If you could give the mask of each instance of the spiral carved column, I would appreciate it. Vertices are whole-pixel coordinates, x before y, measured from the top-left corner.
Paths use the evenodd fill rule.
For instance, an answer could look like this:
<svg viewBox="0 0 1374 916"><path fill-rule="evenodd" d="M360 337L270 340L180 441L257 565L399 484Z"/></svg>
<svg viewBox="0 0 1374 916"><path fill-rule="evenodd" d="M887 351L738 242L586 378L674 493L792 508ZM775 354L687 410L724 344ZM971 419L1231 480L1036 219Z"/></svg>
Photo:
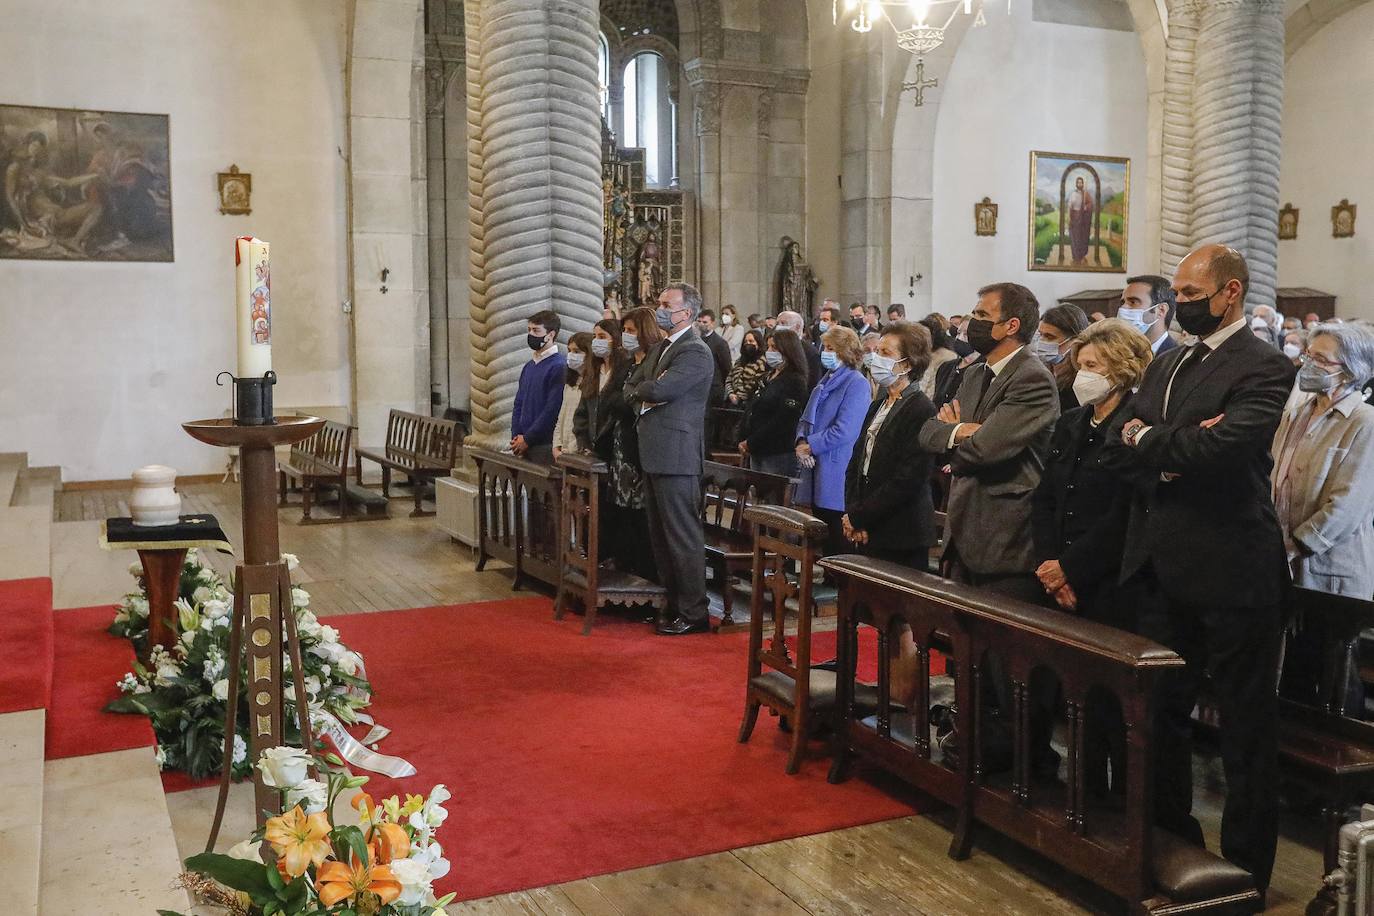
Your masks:
<svg viewBox="0 0 1374 916"><path fill-rule="evenodd" d="M1179 262L1188 252L1192 243L1193 178L1192 165L1194 134L1193 104L1194 58L1197 29L1197 4L1193 2L1178 2L1170 9L1169 20L1163 126L1161 269L1165 275L1172 276Z"/></svg>
<svg viewBox="0 0 1374 916"><path fill-rule="evenodd" d="M506 432L521 369L530 357L525 341L527 319L541 309L553 309L562 319L564 335L589 328L601 315L602 214L597 40L599 16L597 0L467 0L470 210L472 221L473 434L480 440L499 441Z"/></svg>
<svg viewBox="0 0 1374 916"><path fill-rule="evenodd" d="M1199 10L1195 55L1192 223L1192 243L1221 242L1245 253L1251 272L1249 304L1274 304L1277 275L1277 236L1284 57L1283 3L1278 0L1211 0Z"/></svg>

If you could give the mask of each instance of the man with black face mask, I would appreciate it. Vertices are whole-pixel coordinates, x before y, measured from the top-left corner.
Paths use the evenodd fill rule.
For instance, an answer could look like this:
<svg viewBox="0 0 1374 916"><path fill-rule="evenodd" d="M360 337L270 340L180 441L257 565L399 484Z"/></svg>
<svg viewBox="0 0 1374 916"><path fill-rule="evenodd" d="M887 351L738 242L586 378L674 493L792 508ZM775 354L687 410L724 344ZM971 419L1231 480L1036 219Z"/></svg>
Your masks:
<svg viewBox="0 0 1374 916"><path fill-rule="evenodd" d="M560 325L559 316L550 309L536 313L529 319L527 327L527 344L533 355L521 372L512 412L510 449L515 455L544 464L551 464L553 434L562 403L566 362L556 343Z"/></svg>
<svg viewBox="0 0 1374 916"><path fill-rule="evenodd" d="M1244 256L1229 247L1207 244L1182 260L1173 279L1178 324L1198 341L1161 354L1148 368L1130 410L1107 431L1104 461L1131 483L1122 544L1102 546L1121 557L1122 582L1139 594L1138 632L1178 651L1188 662L1186 671L1161 682L1160 710L1156 725L1156 816L1160 825L1201 846L1204 835L1192 815L1191 714L1204 664L1209 672L1220 714L1220 744L1227 788L1221 833L1221 854L1251 873L1260 891L1268 887L1277 841L1277 758L1275 681L1281 633L1280 605L1289 580L1285 546L1271 496L1269 451L1296 373L1290 359L1249 332L1243 307L1250 276Z"/></svg>

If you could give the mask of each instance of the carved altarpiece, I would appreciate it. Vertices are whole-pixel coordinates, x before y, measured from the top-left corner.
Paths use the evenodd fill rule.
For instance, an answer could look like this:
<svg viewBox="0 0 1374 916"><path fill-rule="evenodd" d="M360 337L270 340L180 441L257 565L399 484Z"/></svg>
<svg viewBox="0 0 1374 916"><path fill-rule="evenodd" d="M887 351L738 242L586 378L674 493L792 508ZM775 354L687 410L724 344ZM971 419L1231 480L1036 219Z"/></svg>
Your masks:
<svg viewBox="0 0 1374 916"><path fill-rule="evenodd" d="M686 195L681 189L655 189L645 187L645 150L637 148L618 148L614 136L603 123L603 183L605 295L607 300L617 302L622 311L641 305L652 307L658 295L667 284L684 281L686 260L684 216Z"/></svg>

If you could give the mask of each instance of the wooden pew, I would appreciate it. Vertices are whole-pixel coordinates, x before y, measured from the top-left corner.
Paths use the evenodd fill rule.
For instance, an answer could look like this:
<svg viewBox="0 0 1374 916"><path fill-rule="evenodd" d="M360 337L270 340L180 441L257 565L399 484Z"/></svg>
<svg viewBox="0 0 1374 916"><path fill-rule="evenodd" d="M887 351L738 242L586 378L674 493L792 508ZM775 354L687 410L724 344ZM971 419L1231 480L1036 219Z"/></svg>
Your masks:
<svg viewBox="0 0 1374 916"><path fill-rule="evenodd" d="M663 587L633 574L604 567L600 561L600 538L602 522L602 499L609 469L605 463L590 455L564 453L557 460L562 476L559 516L559 571L554 619L563 619L566 598L578 598L584 609L583 635L590 634L599 608L611 604L629 606L648 605L661 613L666 607L666 593Z"/></svg>
<svg viewBox="0 0 1374 916"><path fill-rule="evenodd" d="M1145 639L1056 611L1007 599L894 564L848 555L825 558L820 564L840 587L834 781L843 779L852 756L862 756L955 808L957 819L949 854L961 859L970 853L975 822L995 829L1124 899L1135 912L1154 914L1253 912L1261 900L1249 874L1212 854L1153 828L1151 737L1158 678L1185 664L1177 654ZM1127 755L1124 806L1094 803L1085 790L1088 773L1084 765L1085 709L1095 690L1108 690L1120 703L1125 718ZM1031 777L1030 679L1042 667L1058 676L1068 710L1068 782L1038 783ZM957 726L944 745L932 740L927 691L930 650L937 633L954 666ZM889 648L908 625L918 652L918 695L902 722L892 712ZM872 719L860 719L853 700L859 625L874 626L878 636L878 712ZM1013 759L1010 773L993 773L983 760L984 736L999 725L1005 719L1012 732ZM1011 686L1013 709L989 716L982 697L992 689L990 659L997 658Z"/></svg>
<svg viewBox="0 0 1374 916"><path fill-rule="evenodd" d="M562 473L560 469L517 458L513 454L482 448L472 447L465 450L476 466L478 478L478 552L476 570L482 572L488 559L495 558L509 563L514 569L513 589L521 588L527 576L557 588L559 577L559 504Z"/></svg>
<svg viewBox="0 0 1374 916"><path fill-rule="evenodd" d="M308 439L291 447L288 458L278 461L280 506L288 506L288 494L293 487L302 493L302 524L336 521L348 521L357 518L385 518L386 502L374 492L349 484L348 477L351 459L353 428L347 424L326 420L325 427ZM332 488L337 491L339 500L339 519L312 519L311 512L320 488ZM366 514L362 516L350 516L350 505L352 501L360 502Z"/></svg>
<svg viewBox="0 0 1374 916"><path fill-rule="evenodd" d="M788 477L760 472L706 460L701 481L703 496L703 516L707 567L712 570L722 596L723 612L721 627L733 626L733 596L729 583L730 575L750 568L753 556L752 529L745 516L745 509L758 505L788 506L791 500L792 484Z"/></svg>
<svg viewBox="0 0 1374 916"><path fill-rule="evenodd" d="M457 422L393 409L389 415L385 445L357 449L356 476L358 485L362 486L362 463L364 458L382 466L382 495L388 499L392 471L396 471L407 477L414 491L414 510L410 513L411 517L431 516L435 513L422 510L424 483L449 474L457 463L461 440Z"/></svg>
<svg viewBox="0 0 1374 916"><path fill-rule="evenodd" d="M710 427L712 434L711 441L707 443L708 457L711 461L734 466L742 466L743 457L737 449L740 441L739 431L745 412L741 407L729 405L708 408L712 423Z"/></svg>

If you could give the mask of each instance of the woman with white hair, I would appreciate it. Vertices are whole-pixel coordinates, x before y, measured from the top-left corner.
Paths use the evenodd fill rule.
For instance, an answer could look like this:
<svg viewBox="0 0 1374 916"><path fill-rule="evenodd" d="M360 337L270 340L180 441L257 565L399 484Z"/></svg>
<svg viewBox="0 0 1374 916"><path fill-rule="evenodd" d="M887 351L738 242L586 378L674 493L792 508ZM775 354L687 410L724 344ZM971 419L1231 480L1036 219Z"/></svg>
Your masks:
<svg viewBox="0 0 1374 916"><path fill-rule="evenodd" d="M1374 376L1374 330L1354 323L1323 323L1311 330L1296 389L1290 398L1274 440L1273 494L1296 586L1369 599L1374 596L1374 408L1362 402L1362 383Z"/></svg>
<svg viewBox="0 0 1374 916"><path fill-rule="evenodd" d="M1294 392L1290 398L1274 440L1273 496L1296 586L1368 600L1374 595L1374 408L1363 401L1362 382L1374 376L1374 329L1355 323L1324 323L1312 328ZM1316 703L1322 660L1328 640L1315 621L1297 620L1287 637L1280 693L1300 702ZM1344 690L1343 711L1349 715L1363 715L1365 691L1354 666Z"/></svg>

